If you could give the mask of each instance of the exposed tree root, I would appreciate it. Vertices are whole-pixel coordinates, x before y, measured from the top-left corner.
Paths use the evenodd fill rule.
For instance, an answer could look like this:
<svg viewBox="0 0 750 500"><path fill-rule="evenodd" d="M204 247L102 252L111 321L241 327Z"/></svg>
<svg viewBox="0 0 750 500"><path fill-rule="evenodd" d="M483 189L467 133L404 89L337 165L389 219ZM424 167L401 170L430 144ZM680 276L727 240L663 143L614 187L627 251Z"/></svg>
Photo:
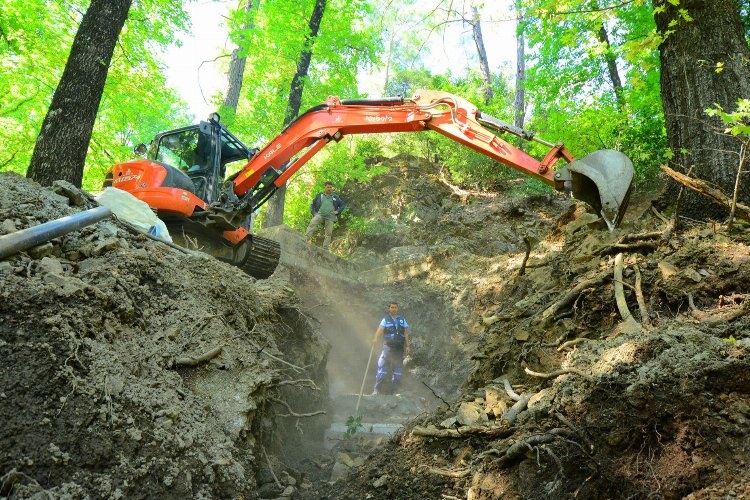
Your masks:
<svg viewBox="0 0 750 500"><path fill-rule="evenodd" d="M515 401L520 401L522 398L522 396L518 394L513 390L511 385L509 381L507 379L503 379L502 382L504 386L505 390L509 397Z"/></svg>
<svg viewBox="0 0 750 500"><path fill-rule="evenodd" d="M326 410L319 410L314 412L308 413L300 413L294 412L291 408L288 403L280 399L272 397L267 398L272 401L280 404L286 407L290 414L278 414L277 417L293 417L297 418L312 417L318 415L326 414Z"/></svg>
<svg viewBox="0 0 750 500"><path fill-rule="evenodd" d="M523 276L525 273L527 263L531 250L531 241L528 236L524 236L523 240L525 248L525 254L520 267L518 274L518 276Z"/></svg>
<svg viewBox="0 0 750 500"><path fill-rule="evenodd" d="M529 401L534 394L525 394L510 408L503 413L500 419L502 426L508 428L513 426L519 414L527 408Z"/></svg>
<svg viewBox="0 0 750 500"><path fill-rule="evenodd" d="M618 253L615 258L614 273L614 282L615 298L618 310L623 319L626 328L631 332L641 332L641 325L635 319L629 309L624 295L623 280L623 253Z"/></svg>
<svg viewBox="0 0 750 500"><path fill-rule="evenodd" d="M421 427L417 426L412 429L411 436L442 438L460 438L478 435L504 438L510 436L515 432L515 428L508 428L497 426L490 427L486 426L466 426L455 429L439 429L431 427Z"/></svg>
<svg viewBox="0 0 750 500"><path fill-rule="evenodd" d="M470 469L453 470L443 469L433 467L423 464L418 466L419 469L423 469L430 473L446 477L455 478L462 478L467 476L471 473Z"/></svg>
<svg viewBox="0 0 750 500"><path fill-rule="evenodd" d="M210 350L199 356L195 357L179 357L174 360L174 366L179 367L187 366L191 367L198 366L209 361L218 356L221 352L224 346L219 346Z"/></svg>
<svg viewBox="0 0 750 500"><path fill-rule="evenodd" d="M648 328L650 325L650 319L648 309L642 289L642 278L640 270L637 264L634 266L635 274L635 292L640 312L642 323L645 328Z"/></svg>
<svg viewBox="0 0 750 500"><path fill-rule="evenodd" d="M654 252L658 247L658 242L648 241L637 241L639 242L627 243L618 243L602 247L597 253L602 256L615 254L619 252L638 253L644 254Z"/></svg>
<svg viewBox="0 0 750 500"><path fill-rule="evenodd" d="M572 305L581 293L586 289L599 286L611 279L610 273L608 271L604 271L589 279L585 280L577 285L562 297L544 310L542 314L542 319L549 321L549 319L557 314L562 309Z"/></svg>
<svg viewBox="0 0 750 500"><path fill-rule="evenodd" d="M558 352L562 352L563 350L571 348L574 346L584 342L588 340L590 340L584 337L574 339L566 342L559 346L557 349Z"/></svg>
<svg viewBox="0 0 750 500"><path fill-rule="evenodd" d="M535 372L526 367L525 369L525 373L531 376L546 379L553 379L565 374L574 374L579 376L590 382L594 382L593 377L579 370L571 368L567 368L548 373Z"/></svg>
<svg viewBox="0 0 750 500"><path fill-rule="evenodd" d="M559 428L555 428L546 433L533 435L515 443L509 447L503 452L499 452L501 456L494 461L499 467L508 467L521 460L525 457L527 452L532 450L536 447L549 443L562 436L567 437L572 433L566 429Z"/></svg>

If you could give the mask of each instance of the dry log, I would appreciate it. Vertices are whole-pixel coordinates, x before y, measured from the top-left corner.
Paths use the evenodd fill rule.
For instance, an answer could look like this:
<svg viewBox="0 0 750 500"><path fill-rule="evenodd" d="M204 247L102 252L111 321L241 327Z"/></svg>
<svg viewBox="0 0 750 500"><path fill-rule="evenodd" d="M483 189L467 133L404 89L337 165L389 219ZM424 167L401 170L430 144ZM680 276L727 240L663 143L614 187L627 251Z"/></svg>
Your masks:
<svg viewBox="0 0 750 500"><path fill-rule="evenodd" d="M525 373L531 376L546 379L553 379L565 374L574 374L579 376L587 380L587 381L594 382L593 377L579 370L572 368L567 368L548 373L537 372L533 371L526 367L525 369Z"/></svg>
<svg viewBox="0 0 750 500"><path fill-rule="evenodd" d="M605 271L600 273L592 278L585 280L580 283L558 300L544 310L541 317L545 320L548 320L559 312L560 310L573 304L580 294L586 289L599 286L611 279L609 272Z"/></svg>
<svg viewBox="0 0 750 500"><path fill-rule="evenodd" d="M179 357L174 360L174 366L188 366L193 367L207 362L211 360L220 354L224 346L218 346L208 351L203 354L196 357Z"/></svg>
<svg viewBox="0 0 750 500"><path fill-rule="evenodd" d="M674 170L665 165L659 167L669 176L679 183L695 191L718 204L730 210L732 206L732 200L720 189L699 178L690 177ZM735 211L735 216L740 219L750 222L750 206L739 203L737 203Z"/></svg>
<svg viewBox="0 0 750 500"><path fill-rule="evenodd" d="M510 436L515 432L515 428L506 428L498 426L466 426L455 429L440 429L429 427L424 427L416 426L411 430L411 435L422 437L447 438L458 438L474 436L487 436L504 438Z"/></svg>

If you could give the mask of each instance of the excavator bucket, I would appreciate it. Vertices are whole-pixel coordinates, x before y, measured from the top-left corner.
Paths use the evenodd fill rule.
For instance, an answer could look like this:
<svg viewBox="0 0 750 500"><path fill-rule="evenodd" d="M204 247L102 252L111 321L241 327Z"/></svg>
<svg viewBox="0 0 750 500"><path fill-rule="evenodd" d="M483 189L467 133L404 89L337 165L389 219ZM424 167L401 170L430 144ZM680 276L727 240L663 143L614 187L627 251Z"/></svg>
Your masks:
<svg viewBox="0 0 750 500"><path fill-rule="evenodd" d="M571 175L572 187L572 193L574 197L589 204L599 212L607 224L610 230L614 229L621 221L628 205L634 173L633 164L627 156L617 151L611 150L598 150L572 162L566 166Z"/></svg>

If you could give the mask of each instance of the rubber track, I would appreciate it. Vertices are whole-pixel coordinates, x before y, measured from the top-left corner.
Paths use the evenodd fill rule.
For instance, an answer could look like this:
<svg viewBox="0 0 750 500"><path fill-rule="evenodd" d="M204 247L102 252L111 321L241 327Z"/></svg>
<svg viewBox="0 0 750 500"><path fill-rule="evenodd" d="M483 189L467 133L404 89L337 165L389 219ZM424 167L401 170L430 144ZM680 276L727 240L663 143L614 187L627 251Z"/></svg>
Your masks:
<svg viewBox="0 0 750 500"><path fill-rule="evenodd" d="M241 267L244 272L258 279L265 279L272 275L278 265L281 251L280 244L273 240L253 235L253 246L250 255Z"/></svg>

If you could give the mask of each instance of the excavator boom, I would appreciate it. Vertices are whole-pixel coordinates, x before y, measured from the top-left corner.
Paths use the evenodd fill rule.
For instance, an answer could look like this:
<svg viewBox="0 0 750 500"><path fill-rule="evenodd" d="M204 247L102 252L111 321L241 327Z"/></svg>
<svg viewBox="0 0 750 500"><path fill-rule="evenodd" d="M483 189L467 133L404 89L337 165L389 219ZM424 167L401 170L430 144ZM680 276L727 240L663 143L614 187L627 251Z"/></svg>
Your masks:
<svg viewBox="0 0 750 500"><path fill-rule="evenodd" d="M620 222L625 211L633 177L633 167L629 159L621 153L609 150L599 151L578 160L561 144L553 144L537 138L530 132L520 129L479 111L477 107L463 98L442 91L420 90L409 100L397 98L340 100L336 97L329 97L324 104L308 110L257 153L233 179L233 193L246 200L244 210L261 205L298 170L331 140L340 141L345 135L370 133L434 131L557 189L571 191L575 197L592 205L612 229ZM551 149L541 161L536 159L496 135L506 132L544 144ZM557 170L553 168L560 159L566 163Z"/></svg>

